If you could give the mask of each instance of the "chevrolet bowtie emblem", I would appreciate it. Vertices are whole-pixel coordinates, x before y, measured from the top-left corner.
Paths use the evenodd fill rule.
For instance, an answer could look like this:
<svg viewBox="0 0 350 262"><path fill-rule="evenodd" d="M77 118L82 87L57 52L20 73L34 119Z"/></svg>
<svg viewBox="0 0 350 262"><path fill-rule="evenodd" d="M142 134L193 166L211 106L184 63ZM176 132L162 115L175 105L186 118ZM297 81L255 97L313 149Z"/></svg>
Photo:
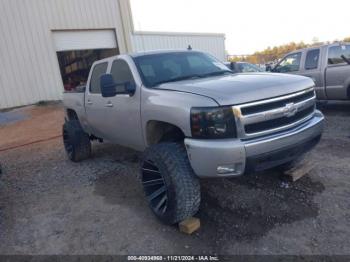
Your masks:
<svg viewBox="0 0 350 262"><path fill-rule="evenodd" d="M285 105L283 112L284 116L289 117L290 117L294 116L297 112L297 108L294 103L289 103Z"/></svg>

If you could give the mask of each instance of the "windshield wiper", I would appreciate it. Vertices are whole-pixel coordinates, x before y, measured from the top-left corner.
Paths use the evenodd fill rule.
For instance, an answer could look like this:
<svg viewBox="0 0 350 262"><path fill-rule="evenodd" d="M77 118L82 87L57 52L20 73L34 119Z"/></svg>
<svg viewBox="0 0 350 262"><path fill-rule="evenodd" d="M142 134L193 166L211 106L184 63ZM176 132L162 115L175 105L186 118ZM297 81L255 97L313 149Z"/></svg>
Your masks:
<svg viewBox="0 0 350 262"><path fill-rule="evenodd" d="M350 64L350 60L343 55L341 55L341 57L346 63Z"/></svg>
<svg viewBox="0 0 350 262"><path fill-rule="evenodd" d="M158 82L154 84L153 85L153 86L157 86L166 83L175 82L180 81L192 79L203 78L213 76L222 75L227 73L234 74L232 71L228 70L220 70L222 71L218 71L205 74L196 74L184 76L174 78Z"/></svg>
<svg viewBox="0 0 350 262"><path fill-rule="evenodd" d="M186 80L198 78L200 78L203 76L196 74L192 75L184 76L173 78L166 80L155 83L153 86L156 86L166 83L181 81Z"/></svg>
<svg viewBox="0 0 350 262"><path fill-rule="evenodd" d="M204 77L217 76L222 75L228 73L233 74L235 73L230 70L220 70L222 71L217 71L205 74L200 75L200 77Z"/></svg>

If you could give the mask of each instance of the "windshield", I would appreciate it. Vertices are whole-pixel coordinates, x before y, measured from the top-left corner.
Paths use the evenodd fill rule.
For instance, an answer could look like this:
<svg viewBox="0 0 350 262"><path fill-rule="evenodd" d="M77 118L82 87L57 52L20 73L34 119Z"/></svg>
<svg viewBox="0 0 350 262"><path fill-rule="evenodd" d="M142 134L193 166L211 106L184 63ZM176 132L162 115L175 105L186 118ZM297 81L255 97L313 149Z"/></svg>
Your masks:
<svg viewBox="0 0 350 262"><path fill-rule="evenodd" d="M209 55L199 52L188 51L184 52L173 52L169 53L153 54L135 57L134 60L145 86L152 87L159 85L163 83L172 82L190 79L208 77L228 73L232 73L224 64Z"/></svg>

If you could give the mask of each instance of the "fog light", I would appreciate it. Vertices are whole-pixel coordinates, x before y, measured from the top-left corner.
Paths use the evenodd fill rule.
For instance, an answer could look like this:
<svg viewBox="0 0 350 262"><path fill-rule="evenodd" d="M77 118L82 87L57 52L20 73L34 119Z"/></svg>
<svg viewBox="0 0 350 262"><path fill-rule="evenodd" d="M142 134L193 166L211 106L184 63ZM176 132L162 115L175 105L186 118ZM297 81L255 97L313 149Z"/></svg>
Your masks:
<svg viewBox="0 0 350 262"><path fill-rule="evenodd" d="M235 173L236 169L234 164L232 165L226 165L218 166L217 169L217 173L220 174L224 174Z"/></svg>
<svg viewBox="0 0 350 262"><path fill-rule="evenodd" d="M221 175L224 176L228 175L233 176L239 176L243 174L243 170L244 166L243 163L234 163L236 164L225 165L221 165L217 167L217 175Z"/></svg>

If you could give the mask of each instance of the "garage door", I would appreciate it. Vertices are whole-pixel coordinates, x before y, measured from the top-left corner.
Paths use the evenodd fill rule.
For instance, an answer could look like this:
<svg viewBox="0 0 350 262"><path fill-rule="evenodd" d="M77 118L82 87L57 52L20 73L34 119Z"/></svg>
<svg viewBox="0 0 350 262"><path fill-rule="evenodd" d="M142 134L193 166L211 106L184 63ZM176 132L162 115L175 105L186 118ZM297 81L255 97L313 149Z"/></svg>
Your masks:
<svg viewBox="0 0 350 262"><path fill-rule="evenodd" d="M70 31L53 31L53 37L55 45L56 51L71 51L76 50L99 49L106 49L117 48L117 44L116 37L114 30L74 30Z"/></svg>

